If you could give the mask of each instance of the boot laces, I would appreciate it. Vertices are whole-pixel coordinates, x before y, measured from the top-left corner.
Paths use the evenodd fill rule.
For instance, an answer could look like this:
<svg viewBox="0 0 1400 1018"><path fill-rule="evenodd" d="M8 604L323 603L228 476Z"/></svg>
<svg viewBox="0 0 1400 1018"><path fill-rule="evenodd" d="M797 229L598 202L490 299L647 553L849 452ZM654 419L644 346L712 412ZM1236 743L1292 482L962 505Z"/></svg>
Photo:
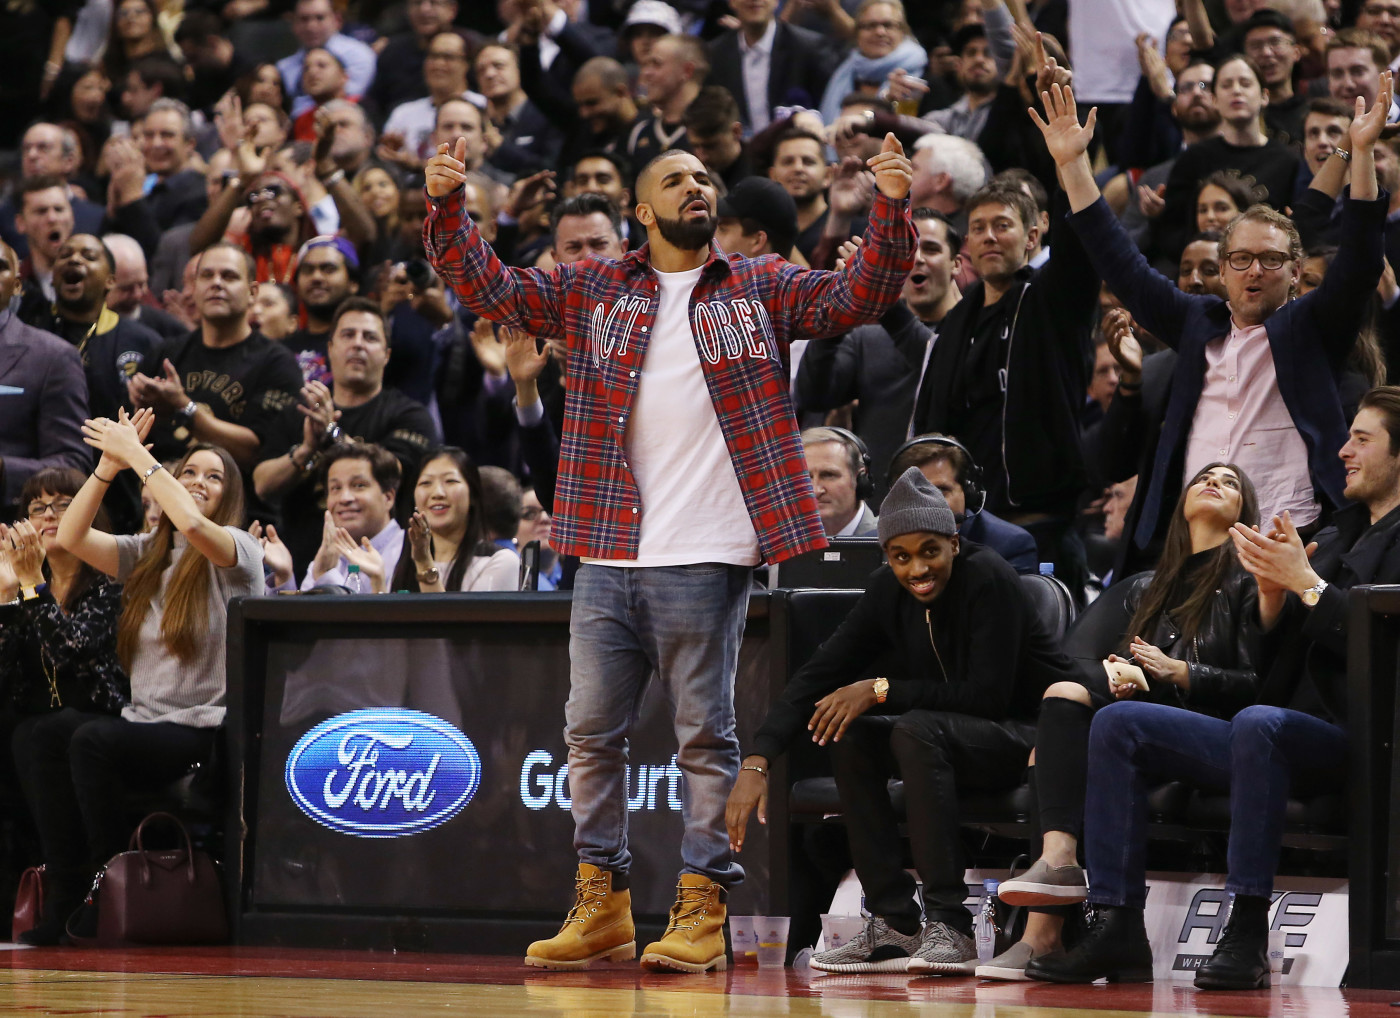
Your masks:
<svg viewBox="0 0 1400 1018"><path fill-rule="evenodd" d="M601 904L609 892L608 878L602 874L594 876L576 875L576 902L565 919L565 923L585 923Z"/></svg>
<svg viewBox="0 0 1400 1018"><path fill-rule="evenodd" d="M1250 939L1245 931L1245 923L1239 920L1237 916L1232 914L1225 927L1216 945L1216 951L1233 949Z"/></svg>
<svg viewBox="0 0 1400 1018"><path fill-rule="evenodd" d="M666 933L676 930L694 928L708 913L710 902L710 888L706 886L695 887L677 884L678 897L670 912L670 917Z"/></svg>

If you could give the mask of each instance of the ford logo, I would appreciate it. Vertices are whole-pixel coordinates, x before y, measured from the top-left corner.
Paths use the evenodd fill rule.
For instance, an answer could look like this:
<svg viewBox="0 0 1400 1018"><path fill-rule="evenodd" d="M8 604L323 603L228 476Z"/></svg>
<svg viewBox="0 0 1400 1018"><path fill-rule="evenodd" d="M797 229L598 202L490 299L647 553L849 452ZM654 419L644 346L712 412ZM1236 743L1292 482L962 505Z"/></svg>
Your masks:
<svg viewBox="0 0 1400 1018"><path fill-rule="evenodd" d="M348 712L318 724L299 739L286 760L285 781L293 801L308 817L337 832L359 837L390 838L422 833L447 821L465 807L479 788L482 770L479 755L470 740L451 724L432 715L402 708L377 708Z"/></svg>

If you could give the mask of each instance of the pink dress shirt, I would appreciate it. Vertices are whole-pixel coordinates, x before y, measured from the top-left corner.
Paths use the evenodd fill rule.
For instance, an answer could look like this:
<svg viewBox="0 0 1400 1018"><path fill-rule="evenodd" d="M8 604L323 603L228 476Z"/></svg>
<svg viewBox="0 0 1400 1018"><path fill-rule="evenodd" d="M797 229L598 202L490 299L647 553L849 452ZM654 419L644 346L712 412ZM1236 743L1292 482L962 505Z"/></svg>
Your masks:
<svg viewBox="0 0 1400 1018"><path fill-rule="evenodd" d="M1206 368L1203 389L1196 407L1187 446L1183 487L1210 461L1235 462L1245 471L1255 488L1259 504L1261 528L1266 528L1273 515L1289 510L1296 527L1313 522L1320 514L1309 471L1307 450L1280 393L1274 361L1264 325L1241 327L1233 322L1229 335L1206 346Z"/></svg>

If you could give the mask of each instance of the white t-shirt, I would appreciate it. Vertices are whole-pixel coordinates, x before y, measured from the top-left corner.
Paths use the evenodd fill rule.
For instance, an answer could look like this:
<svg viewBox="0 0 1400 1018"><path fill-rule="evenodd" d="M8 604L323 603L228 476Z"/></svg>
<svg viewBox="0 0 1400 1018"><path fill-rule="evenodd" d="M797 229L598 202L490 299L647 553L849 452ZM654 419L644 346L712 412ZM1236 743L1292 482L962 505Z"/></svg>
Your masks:
<svg viewBox="0 0 1400 1018"><path fill-rule="evenodd" d="M1138 34L1146 32L1155 40L1160 51L1168 27L1176 12L1175 0L1074 0L1069 6L1068 30L1070 51L1076 54L1093 54L1092 58L1075 61L1074 94L1081 104L1130 102L1141 76L1135 41Z"/></svg>
<svg viewBox="0 0 1400 1018"><path fill-rule="evenodd" d="M658 272L659 305L654 328L648 343L632 413L625 430L625 454L639 489L642 511L639 551L636 560L589 560L608 565L657 567L709 563L755 566L760 559L758 542L707 387L688 317L690 298L703 268L674 273Z"/></svg>

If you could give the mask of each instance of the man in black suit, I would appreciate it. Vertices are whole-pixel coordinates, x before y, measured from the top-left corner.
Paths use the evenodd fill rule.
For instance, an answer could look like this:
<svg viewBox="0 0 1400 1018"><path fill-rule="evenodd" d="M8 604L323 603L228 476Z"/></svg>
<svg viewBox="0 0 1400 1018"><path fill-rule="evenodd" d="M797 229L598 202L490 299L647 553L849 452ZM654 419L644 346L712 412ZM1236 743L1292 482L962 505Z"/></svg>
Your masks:
<svg viewBox="0 0 1400 1018"><path fill-rule="evenodd" d="M27 478L47 467L72 467L86 472L93 462L81 434L81 424L88 415L88 391L78 350L58 337L26 325L7 307L18 286L19 259L9 246L0 241L0 309L0 356L0 484L5 508L14 505Z"/></svg>
<svg viewBox="0 0 1400 1018"><path fill-rule="evenodd" d="M710 43L711 69L706 84L726 87L738 101L745 130L751 135L770 125L773 108L785 105L817 106L836 61L824 35L774 19L778 0L732 0L731 4L741 27L721 34Z"/></svg>

